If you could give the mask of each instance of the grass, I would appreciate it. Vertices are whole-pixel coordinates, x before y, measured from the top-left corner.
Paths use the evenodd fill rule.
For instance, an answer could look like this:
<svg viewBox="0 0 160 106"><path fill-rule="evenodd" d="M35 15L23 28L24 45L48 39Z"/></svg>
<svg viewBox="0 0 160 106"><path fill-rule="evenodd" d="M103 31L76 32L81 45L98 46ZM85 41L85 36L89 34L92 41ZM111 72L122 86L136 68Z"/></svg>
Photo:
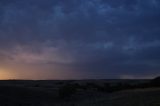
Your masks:
<svg viewBox="0 0 160 106"><path fill-rule="evenodd" d="M110 82L103 80L97 80L92 82L90 81L83 81L83 83L79 83L82 81L0 81L0 106L160 106L160 87L157 87L149 86L148 87L149 81L147 85L145 80L144 83L137 81L129 81L125 80L125 82L118 83Z"/></svg>
<svg viewBox="0 0 160 106"><path fill-rule="evenodd" d="M153 88L151 89L142 89L134 90L124 91L116 92L104 97L100 97L93 101L85 101L78 104L77 106L160 106L160 89Z"/></svg>

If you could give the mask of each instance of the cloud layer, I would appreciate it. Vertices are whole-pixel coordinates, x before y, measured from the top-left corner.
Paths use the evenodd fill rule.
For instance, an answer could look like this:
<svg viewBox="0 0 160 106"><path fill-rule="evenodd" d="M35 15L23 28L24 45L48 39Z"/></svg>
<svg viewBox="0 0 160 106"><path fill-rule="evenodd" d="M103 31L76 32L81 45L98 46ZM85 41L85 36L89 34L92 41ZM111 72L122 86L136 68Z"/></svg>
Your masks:
<svg viewBox="0 0 160 106"><path fill-rule="evenodd" d="M55 0L0 0L0 51L1 67L10 67L13 63L17 70L21 70L21 72L27 73L34 72L36 69L43 73L37 78L51 78L56 76L55 73L59 73L57 78L122 78L130 76L131 78L138 77L151 77L160 74L160 6L160 0L122 0L120 1L106 0ZM30 71L26 71L24 67L28 67ZM43 77L44 72L48 73ZM20 74L20 71L16 72Z"/></svg>

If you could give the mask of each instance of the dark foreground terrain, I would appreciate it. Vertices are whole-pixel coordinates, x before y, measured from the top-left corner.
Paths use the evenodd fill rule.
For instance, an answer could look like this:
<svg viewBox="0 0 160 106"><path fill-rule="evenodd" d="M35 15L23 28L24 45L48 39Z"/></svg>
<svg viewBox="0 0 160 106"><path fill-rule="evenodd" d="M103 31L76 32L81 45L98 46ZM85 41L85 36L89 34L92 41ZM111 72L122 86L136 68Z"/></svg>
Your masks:
<svg viewBox="0 0 160 106"><path fill-rule="evenodd" d="M160 86L159 79L158 81L157 78L153 80L69 80L65 81L61 80L59 81L53 80L55 81L49 80L42 81L20 80L12 80L0 81L0 106L160 106Z"/></svg>

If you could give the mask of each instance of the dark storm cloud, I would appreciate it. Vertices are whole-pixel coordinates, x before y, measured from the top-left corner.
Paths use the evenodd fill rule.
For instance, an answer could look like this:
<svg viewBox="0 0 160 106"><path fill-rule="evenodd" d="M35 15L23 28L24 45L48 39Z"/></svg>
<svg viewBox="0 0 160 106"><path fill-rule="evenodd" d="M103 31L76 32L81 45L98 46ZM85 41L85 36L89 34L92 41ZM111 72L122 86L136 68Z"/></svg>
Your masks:
<svg viewBox="0 0 160 106"><path fill-rule="evenodd" d="M160 74L159 69L160 71L160 55L159 57L160 48L160 0L122 0L120 1L106 0L34 0L0 0L0 57L7 61L15 62L23 62L33 64L37 63L40 64L51 64L49 65L58 64L63 67L68 67L78 73L84 73L86 77L107 78L125 76L148 76L156 74Z"/></svg>

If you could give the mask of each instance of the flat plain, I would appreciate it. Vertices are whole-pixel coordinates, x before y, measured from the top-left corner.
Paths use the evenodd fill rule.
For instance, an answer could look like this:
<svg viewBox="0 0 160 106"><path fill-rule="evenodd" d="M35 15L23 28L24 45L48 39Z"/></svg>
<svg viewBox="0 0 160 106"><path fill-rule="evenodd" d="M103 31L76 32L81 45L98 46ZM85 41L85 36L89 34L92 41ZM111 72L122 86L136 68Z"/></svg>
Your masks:
<svg viewBox="0 0 160 106"><path fill-rule="evenodd" d="M160 87L148 86L149 81L151 80L36 80L3 80L1 81L0 82L0 106L160 106Z"/></svg>

